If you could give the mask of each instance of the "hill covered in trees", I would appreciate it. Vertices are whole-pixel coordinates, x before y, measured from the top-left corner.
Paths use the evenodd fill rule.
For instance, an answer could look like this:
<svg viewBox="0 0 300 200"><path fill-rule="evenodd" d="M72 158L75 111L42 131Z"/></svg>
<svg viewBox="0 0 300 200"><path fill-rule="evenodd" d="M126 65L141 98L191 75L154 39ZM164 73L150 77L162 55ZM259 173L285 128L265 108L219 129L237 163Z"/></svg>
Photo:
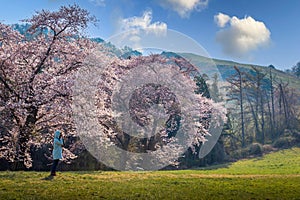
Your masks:
<svg viewBox="0 0 300 200"><path fill-rule="evenodd" d="M209 80L209 77L204 75L211 91L217 96L216 99L224 102L228 110L228 122L225 127L222 136L227 155L231 155L234 159L248 156L256 151L260 154L273 148L287 148L295 145L299 145L300 121L300 79L290 74L277 69L273 66L262 66L247 64L243 64L224 60L212 59L219 72ZM212 60L211 59L192 54L180 54L188 60L200 68Z"/></svg>

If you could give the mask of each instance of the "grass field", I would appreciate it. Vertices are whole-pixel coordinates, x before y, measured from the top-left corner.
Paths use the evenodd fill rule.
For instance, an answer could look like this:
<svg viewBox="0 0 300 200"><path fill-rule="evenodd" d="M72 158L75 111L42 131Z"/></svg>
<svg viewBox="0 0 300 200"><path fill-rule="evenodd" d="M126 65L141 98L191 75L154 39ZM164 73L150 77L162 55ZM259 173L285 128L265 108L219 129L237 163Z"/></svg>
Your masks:
<svg viewBox="0 0 300 200"><path fill-rule="evenodd" d="M93 172L61 172L53 179L48 178L48 172L0 172L0 199L300 199L300 148L295 148L266 155L260 158L239 161L235 163L194 170L168 171L140 172L105 172L101 171Z"/></svg>

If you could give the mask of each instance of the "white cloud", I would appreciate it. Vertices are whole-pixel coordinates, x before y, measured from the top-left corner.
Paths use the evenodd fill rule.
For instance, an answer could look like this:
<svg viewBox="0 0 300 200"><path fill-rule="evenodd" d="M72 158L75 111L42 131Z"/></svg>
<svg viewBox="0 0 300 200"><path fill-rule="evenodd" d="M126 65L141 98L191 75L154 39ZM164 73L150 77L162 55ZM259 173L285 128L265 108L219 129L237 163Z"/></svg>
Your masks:
<svg viewBox="0 0 300 200"><path fill-rule="evenodd" d="M89 0L89 1L97 6L105 6L105 0Z"/></svg>
<svg viewBox="0 0 300 200"><path fill-rule="evenodd" d="M214 16L214 19L218 26L222 28L223 27L229 22L231 18L229 18L231 17L227 15L222 13L218 13L220 14Z"/></svg>
<svg viewBox="0 0 300 200"><path fill-rule="evenodd" d="M246 55L250 52L255 50L259 48L268 46L271 40L270 36L270 32L263 22L257 21L250 16L246 16L245 18L241 19L234 16L230 18L229 16L220 13L214 17L216 22L218 26L222 28L217 34L216 37L217 42L221 44L224 52L229 55L237 57L242 57ZM225 27L226 23L229 25Z"/></svg>
<svg viewBox="0 0 300 200"><path fill-rule="evenodd" d="M205 8L207 7L208 3L209 0L158 0L158 2L162 7L176 11L181 17L188 17L191 12L195 10L200 11Z"/></svg>
<svg viewBox="0 0 300 200"><path fill-rule="evenodd" d="M165 35L167 30L167 24L162 22L152 22L152 11L148 10L146 11L145 11L141 17L137 17L137 16L129 18L121 19L121 29L122 31L135 30L142 30L148 33L159 35Z"/></svg>
<svg viewBox="0 0 300 200"><path fill-rule="evenodd" d="M167 25L166 23L157 21L158 22L152 22L152 12L151 10L147 10L141 15L143 16L136 16L128 18L123 18L119 19L118 28L119 26L119 31L123 32L121 40L123 41L126 40L126 46L130 46L132 48L141 52L143 52L143 48L145 40L145 38L152 38L165 37L167 33Z"/></svg>

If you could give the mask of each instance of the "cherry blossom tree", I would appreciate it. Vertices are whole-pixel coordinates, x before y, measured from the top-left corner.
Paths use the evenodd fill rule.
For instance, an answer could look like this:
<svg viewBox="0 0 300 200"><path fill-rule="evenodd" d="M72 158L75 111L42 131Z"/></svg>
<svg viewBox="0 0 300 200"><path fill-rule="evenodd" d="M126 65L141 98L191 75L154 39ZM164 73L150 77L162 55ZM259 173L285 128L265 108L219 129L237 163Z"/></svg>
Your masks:
<svg viewBox="0 0 300 200"><path fill-rule="evenodd" d="M12 29L10 26L0 23L0 91L1 129L6 130L1 132L1 141L0 157L5 157L24 166L31 167L30 146L33 144L39 144L51 141L53 128L67 129L71 126L70 97L70 86L73 72L81 67L86 55L89 53L89 49L93 48L93 43L89 40L83 37L83 31L91 21L93 24L97 20L85 10L76 5L63 6L57 11L52 12L45 10L38 12L31 18L22 21L30 24L26 36L22 35L17 31Z"/></svg>
<svg viewBox="0 0 300 200"><path fill-rule="evenodd" d="M87 27L88 23L97 21L87 11L75 5L66 7L62 6L59 11L52 12L45 10L36 13L32 18L23 21L31 25L24 36L5 24L0 23L0 128L1 132L0 145L0 157L19 164L21 168L31 166L32 162L30 153L33 147L51 143L53 130L59 128L67 131L67 135L78 134L82 140L89 141L88 146L93 147L88 149L97 159L99 152L102 156L116 156L119 152L102 153L97 148L112 144L123 150L122 159L111 160L121 169L135 169L140 166L139 160L143 160L138 153L147 153L151 150L155 155L148 160L150 165L162 166L166 164L170 164L184 152L185 148L194 147L205 141L205 136L209 135L209 124L214 117L225 121L225 113L223 108L201 94L195 94L196 85L193 79L199 74L196 67L181 57L169 58L158 55L131 57L127 59L120 58L103 45L96 47L95 43L83 36L82 31ZM91 64L96 66L101 73L93 73L86 77L82 76ZM97 92L85 99L81 96L95 83ZM69 150L65 148L66 159L74 159L74 154ZM89 113L94 112L92 119L96 124L87 122ZM74 111L74 105L79 111L79 121L73 118L78 117ZM85 89L78 93L74 92L75 87ZM73 125L78 124L88 128L83 130ZM78 148L83 148L82 144L73 147L78 154ZM93 130L96 125L100 126L100 132ZM130 159L126 153L136 153ZM179 139L184 142L176 143ZM88 113L84 117L81 113ZM156 158L161 161L155 163ZM85 105L95 106L90 108ZM96 98L95 102L90 100Z"/></svg>
<svg viewBox="0 0 300 200"><path fill-rule="evenodd" d="M74 109L78 116L75 120L80 135L89 151L99 160L113 168L120 170L136 170L145 169L150 170L159 169L169 165L178 164L177 160L189 147L195 152L195 146L200 146L209 134L210 122L216 123L212 126L221 126L225 119L225 110L221 105L214 102L201 94L196 94L195 90L197 86L193 78L200 75L197 68L182 57L167 58L161 55L140 56L127 59L120 59L112 55L110 60L106 61L102 60L105 64L97 62L97 57L106 58L104 54L98 52L90 58L90 62L86 65L86 69L79 73L75 84Z"/></svg>

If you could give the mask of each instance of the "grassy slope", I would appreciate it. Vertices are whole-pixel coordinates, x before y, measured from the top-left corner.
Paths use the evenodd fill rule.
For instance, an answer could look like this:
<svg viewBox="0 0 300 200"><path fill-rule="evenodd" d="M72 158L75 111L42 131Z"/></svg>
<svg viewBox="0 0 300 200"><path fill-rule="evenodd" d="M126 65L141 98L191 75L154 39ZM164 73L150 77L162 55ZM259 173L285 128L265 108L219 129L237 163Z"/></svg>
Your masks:
<svg viewBox="0 0 300 200"><path fill-rule="evenodd" d="M258 159L243 160L226 166L219 166L215 169L208 169L173 171L137 172L65 172L59 173L54 179L46 180L48 173L44 172L0 172L0 199L105 199L300 199L300 148L294 148L289 150L285 150L270 154Z"/></svg>

